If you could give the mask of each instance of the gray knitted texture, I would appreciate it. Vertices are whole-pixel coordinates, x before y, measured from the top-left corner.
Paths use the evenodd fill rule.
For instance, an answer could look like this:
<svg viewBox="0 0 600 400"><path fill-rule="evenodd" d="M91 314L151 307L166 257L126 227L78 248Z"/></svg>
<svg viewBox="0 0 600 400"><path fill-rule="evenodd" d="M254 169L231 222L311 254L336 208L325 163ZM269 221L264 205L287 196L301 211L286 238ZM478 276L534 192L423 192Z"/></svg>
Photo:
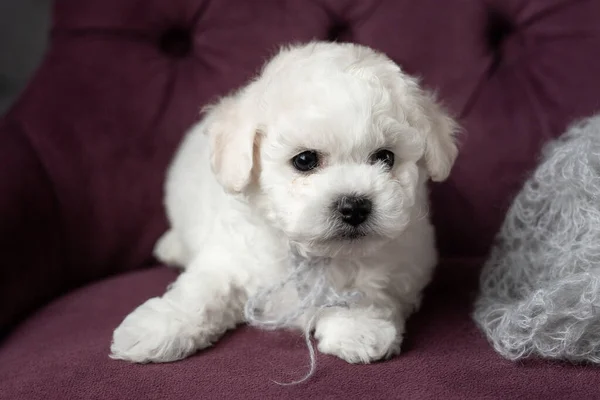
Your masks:
<svg viewBox="0 0 600 400"><path fill-rule="evenodd" d="M475 308L474 319L497 352L507 359L518 360L534 356L578 362L600 363L600 114L573 125L559 138L548 143L543 150L541 162L515 199L508 212L489 259L483 269L481 277L481 290Z"/></svg>
<svg viewBox="0 0 600 400"><path fill-rule="evenodd" d="M270 287L264 288L247 300L245 307L245 317L247 324L268 330L297 327L298 319L305 316L304 336L307 347L309 351L310 367L306 375L299 380L286 383L275 382L282 385L302 383L310 378L316 370L316 360L315 351L311 342L311 333L314 327L315 320L321 310L332 307L349 307L360 299L361 294L357 291L347 291L338 293L327 278L327 268L332 259L321 257L305 257L292 250L290 254L290 273L284 280ZM271 303L280 300L276 297L289 285L293 285L298 295L299 301L296 306L279 315L268 315L267 310L274 308Z"/></svg>

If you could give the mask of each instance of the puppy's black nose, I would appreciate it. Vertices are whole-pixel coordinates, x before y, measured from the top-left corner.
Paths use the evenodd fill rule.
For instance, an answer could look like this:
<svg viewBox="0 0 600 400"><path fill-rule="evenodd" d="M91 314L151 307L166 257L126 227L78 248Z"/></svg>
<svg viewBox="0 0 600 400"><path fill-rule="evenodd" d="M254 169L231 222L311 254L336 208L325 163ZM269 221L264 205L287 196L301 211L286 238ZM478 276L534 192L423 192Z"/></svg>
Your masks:
<svg viewBox="0 0 600 400"><path fill-rule="evenodd" d="M366 220L371 212L372 208L372 203L369 199L360 197L342 197L336 204L337 210L341 217L342 221L353 226L358 226Z"/></svg>

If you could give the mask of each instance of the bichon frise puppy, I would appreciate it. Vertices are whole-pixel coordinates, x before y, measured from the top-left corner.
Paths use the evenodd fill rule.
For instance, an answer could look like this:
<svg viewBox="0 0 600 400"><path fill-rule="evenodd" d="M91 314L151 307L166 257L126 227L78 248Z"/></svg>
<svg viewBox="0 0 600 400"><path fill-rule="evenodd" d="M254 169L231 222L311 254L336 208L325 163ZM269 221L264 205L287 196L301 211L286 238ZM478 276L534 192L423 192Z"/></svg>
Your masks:
<svg viewBox="0 0 600 400"><path fill-rule="evenodd" d="M367 363L399 353L407 317L418 307L422 290L429 281L437 259L432 225L426 216L428 204L426 182L447 179L457 153L454 136L456 124L418 83L384 55L360 45L315 42L282 49L251 83L206 109L205 117L187 134L167 174L165 204L171 227L156 244L155 253L159 259L184 270L163 296L150 299L129 314L114 332L111 357L138 362L167 362L181 359L217 341L224 332L244 322L244 305L259 289L280 281L289 273L292 250L306 257L328 257L327 278L336 290L357 290L363 296L351 307L328 307L314 321L314 334L321 352L334 355L352 363ZM298 298L290 292L280 308L293 307ZM298 328L307 322L304 317L297 319Z"/></svg>

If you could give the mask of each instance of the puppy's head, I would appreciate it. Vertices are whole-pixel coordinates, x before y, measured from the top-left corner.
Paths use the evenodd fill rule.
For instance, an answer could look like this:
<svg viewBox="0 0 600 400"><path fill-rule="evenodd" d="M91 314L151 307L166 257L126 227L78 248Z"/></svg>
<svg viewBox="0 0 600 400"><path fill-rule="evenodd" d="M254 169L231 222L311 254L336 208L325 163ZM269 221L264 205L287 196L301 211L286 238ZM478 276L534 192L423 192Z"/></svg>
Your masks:
<svg viewBox="0 0 600 400"><path fill-rule="evenodd" d="M443 181L448 176L457 154L454 136L456 125L431 96L420 88L416 80L404 74L399 67L383 55L365 47L349 44L313 43L303 46L284 49L267 64L258 78L240 91L223 99L208 111L205 125L211 138L213 172L227 192L244 194L269 222L305 251L322 255L363 254L400 235L413 218L417 218L426 209L425 180Z"/></svg>

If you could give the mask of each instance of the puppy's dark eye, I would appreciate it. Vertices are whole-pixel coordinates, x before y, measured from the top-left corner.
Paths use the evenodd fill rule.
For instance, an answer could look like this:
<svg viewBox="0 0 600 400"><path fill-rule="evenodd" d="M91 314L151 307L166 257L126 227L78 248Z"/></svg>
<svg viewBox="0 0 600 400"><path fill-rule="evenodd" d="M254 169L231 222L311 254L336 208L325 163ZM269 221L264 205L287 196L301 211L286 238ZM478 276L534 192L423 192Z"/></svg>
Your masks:
<svg viewBox="0 0 600 400"><path fill-rule="evenodd" d="M295 169L300 171L305 172L309 171L315 168L319 165L319 158L318 153L312 150L308 150L310 151L305 151L297 155L292 159L292 163Z"/></svg>
<svg viewBox="0 0 600 400"><path fill-rule="evenodd" d="M371 156L370 162L373 164L378 163L383 163L386 167L390 169L393 167L395 158L394 153L388 150L384 149L380 150L379 150Z"/></svg>

